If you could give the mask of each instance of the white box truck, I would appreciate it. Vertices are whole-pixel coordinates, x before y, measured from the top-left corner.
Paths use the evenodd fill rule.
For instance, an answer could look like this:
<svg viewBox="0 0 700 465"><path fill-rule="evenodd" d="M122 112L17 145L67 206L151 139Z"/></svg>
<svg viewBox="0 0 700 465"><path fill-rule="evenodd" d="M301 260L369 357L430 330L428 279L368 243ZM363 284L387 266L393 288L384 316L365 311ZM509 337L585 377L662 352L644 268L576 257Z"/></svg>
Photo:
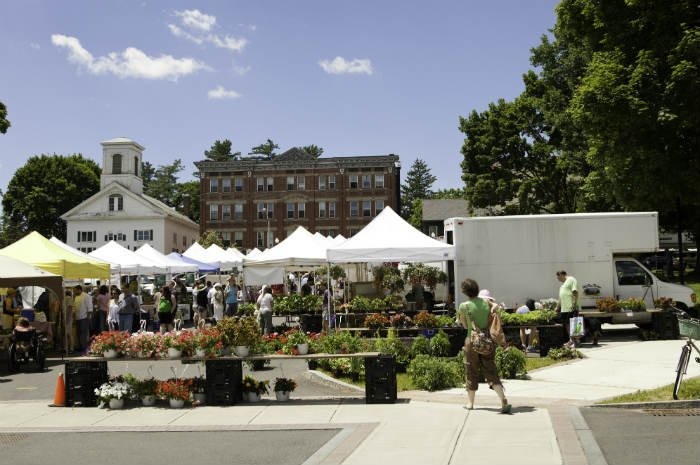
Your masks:
<svg viewBox="0 0 700 465"><path fill-rule="evenodd" d="M475 279L481 287L490 290L495 299L510 308L523 304L527 298L539 299L557 298L560 284L555 275L556 271L563 270L577 279L580 289L582 310L594 310L596 300L605 297L614 297L619 300L631 297L643 298L648 308L654 308L654 298L671 297L681 308L693 307L697 296L687 287L662 281L629 254L658 251L659 242L658 216L656 212L623 212L619 213L595 213L455 218L445 220L445 240L456 246L456 259L448 274L453 274L455 304L459 305L466 298L461 292L461 282L467 278ZM611 319L613 323L645 323L650 319L649 315L635 315L623 312Z"/></svg>

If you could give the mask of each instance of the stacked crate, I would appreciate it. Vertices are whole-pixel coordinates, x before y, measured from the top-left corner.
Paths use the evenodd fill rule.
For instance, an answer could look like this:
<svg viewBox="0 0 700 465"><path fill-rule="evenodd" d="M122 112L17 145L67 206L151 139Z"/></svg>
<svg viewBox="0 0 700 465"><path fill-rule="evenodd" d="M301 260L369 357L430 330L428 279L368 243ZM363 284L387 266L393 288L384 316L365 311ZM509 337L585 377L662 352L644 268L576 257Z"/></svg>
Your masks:
<svg viewBox="0 0 700 465"><path fill-rule="evenodd" d="M365 357L365 377L366 403L395 403L397 398L396 371L395 359L393 355L380 355L376 357Z"/></svg>
<svg viewBox="0 0 700 465"><path fill-rule="evenodd" d="M665 340L668 339L678 339L680 335L678 320L674 312L662 311L660 312L656 312L652 314L652 319L653 329L658 335L659 339Z"/></svg>
<svg viewBox="0 0 700 465"><path fill-rule="evenodd" d="M65 394L67 406L96 406L98 402L98 398L94 391L109 380L106 361L94 362L68 361L65 364Z"/></svg>
<svg viewBox="0 0 700 465"><path fill-rule="evenodd" d="M209 405L233 405L242 399L241 382L242 384L242 362L239 360L219 360L214 359L206 361L206 403Z"/></svg>

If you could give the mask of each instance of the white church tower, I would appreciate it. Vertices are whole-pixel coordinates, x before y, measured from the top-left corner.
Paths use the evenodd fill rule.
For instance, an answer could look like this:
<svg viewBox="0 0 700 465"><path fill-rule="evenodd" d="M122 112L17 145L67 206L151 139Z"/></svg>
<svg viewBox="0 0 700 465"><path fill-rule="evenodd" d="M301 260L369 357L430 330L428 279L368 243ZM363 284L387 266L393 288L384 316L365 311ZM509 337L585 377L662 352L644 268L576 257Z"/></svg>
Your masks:
<svg viewBox="0 0 700 465"><path fill-rule="evenodd" d="M103 149L103 156L102 171L100 183L100 188L103 189L111 183L116 182L127 188L130 191L138 195L143 194L143 182L141 177L142 155L145 148L134 141L124 138L117 138L101 142Z"/></svg>

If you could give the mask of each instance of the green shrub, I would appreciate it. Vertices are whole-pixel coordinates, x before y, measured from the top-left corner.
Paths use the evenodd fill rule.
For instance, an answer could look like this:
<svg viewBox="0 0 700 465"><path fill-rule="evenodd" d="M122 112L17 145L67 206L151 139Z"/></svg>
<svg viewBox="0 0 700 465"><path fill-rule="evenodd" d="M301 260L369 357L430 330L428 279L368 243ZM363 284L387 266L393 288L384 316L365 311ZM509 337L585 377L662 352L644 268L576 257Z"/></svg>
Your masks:
<svg viewBox="0 0 700 465"><path fill-rule="evenodd" d="M428 339L423 335L419 335L413 340L410 351L413 357L415 357L418 355L430 355L430 343Z"/></svg>
<svg viewBox="0 0 700 465"><path fill-rule="evenodd" d="M436 335L431 338L429 342L430 350L430 354L437 357L445 357L449 355L450 350L451 346L449 338L445 332L441 328Z"/></svg>
<svg viewBox="0 0 700 465"><path fill-rule="evenodd" d="M390 329L386 338L382 338L374 340L374 350L385 354L394 355L396 363L398 369L405 370L411 359L411 355L410 351L402 341L396 336L395 331L396 330Z"/></svg>
<svg viewBox="0 0 700 465"><path fill-rule="evenodd" d="M437 328L439 325L437 316L428 312L424 310L418 313L413 319L415 325L420 328Z"/></svg>
<svg viewBox="0 0 700 465"><path fill-rule="evenodd" d="M455 323L455 318L450 316L445 315L441 315L437 317L437 319L439 327L451 327L455 326L456 322Z"/></svg>
<svg viewBox="0 0 700 465"><path fill-rule="evenodd" d="M500 347L498 347L495 356L495 362L498 370L498 374L501 379L512 379L527 373L526 366L526 355L521 351L513 347L506 351Z"/></svg>
<svg viewBox="0 0 700 465"><path fill-rule="evenodd" d="M348 331L340 331L328 334L320 337L316 340L312 340L311 346L316 353L345 354L360 352L364 351L367 347L368 342L359 336Z"/></svg>
<svg viewBox="0 0 700 465"><path fill-rule="evenodd" d="M569 348L564 346L557 348L551 348L548 352L547 356L552 359L557 361L564 360L568 360L572 359L583 358L583 354L579 351L573 348Z"/></svg>
<svg viewBox="0 0 700 465"><path fill-rule="evenodd" d="M424 355L419 355L410 362L407 372L414 385L419 389L432 391L460 386L463 381L459 374L458 364L452 360Z"/></svg>
<svg viewBox="0 0 700 465"><path fill-rule="evenodd" d="M556 315L556 312L552 310L534 310L524 314L508 313L502 310L499 310L499 315L503 326L532 326L550 324Z"/></svg>

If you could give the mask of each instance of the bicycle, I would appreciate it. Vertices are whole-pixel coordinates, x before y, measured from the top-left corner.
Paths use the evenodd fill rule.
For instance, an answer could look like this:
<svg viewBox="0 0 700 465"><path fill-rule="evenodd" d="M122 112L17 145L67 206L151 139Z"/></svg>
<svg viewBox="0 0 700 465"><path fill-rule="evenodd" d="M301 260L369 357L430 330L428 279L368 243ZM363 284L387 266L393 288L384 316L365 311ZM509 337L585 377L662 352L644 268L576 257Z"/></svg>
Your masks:
<svg viewBox="0 0 700 465"><path fill-rule="evenodd" d="M694 343L692 338L689 335L686 343L682 348L678 363L676 370L677 373L673 391L673 399L678 401L678 394L683 377L687 372L688 366L693 349L700 355L700 348ZM685 312L674 308L679 318L684 318L695 323L697 320L690 318ZM700 356L695 357L696 363L700 364Z"/></svg>

